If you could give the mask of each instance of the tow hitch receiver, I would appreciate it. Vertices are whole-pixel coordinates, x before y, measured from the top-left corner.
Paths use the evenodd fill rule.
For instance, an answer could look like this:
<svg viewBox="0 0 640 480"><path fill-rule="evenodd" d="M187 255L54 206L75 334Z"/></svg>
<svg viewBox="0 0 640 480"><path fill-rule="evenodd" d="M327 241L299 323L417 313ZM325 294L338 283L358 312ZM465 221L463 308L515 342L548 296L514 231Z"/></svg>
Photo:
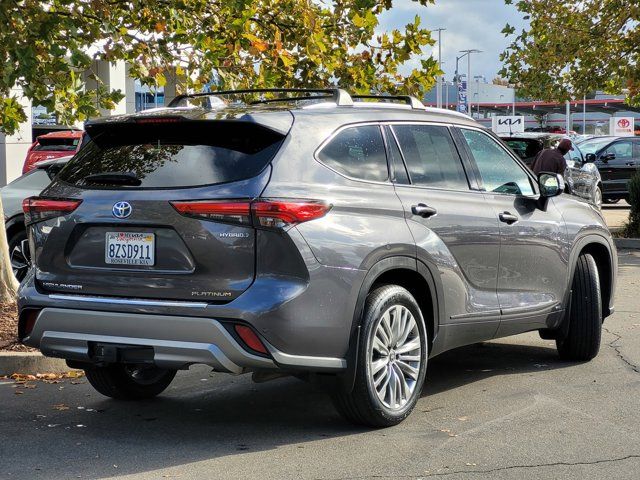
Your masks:
<svg viewBox="0 0 640 480"><path fill-rule="evenodd" d="M153 364L154 352L152 347L132 345L108 344L90 342L89 347L89 357L96 363L124 363L147 364Z"/></svg>

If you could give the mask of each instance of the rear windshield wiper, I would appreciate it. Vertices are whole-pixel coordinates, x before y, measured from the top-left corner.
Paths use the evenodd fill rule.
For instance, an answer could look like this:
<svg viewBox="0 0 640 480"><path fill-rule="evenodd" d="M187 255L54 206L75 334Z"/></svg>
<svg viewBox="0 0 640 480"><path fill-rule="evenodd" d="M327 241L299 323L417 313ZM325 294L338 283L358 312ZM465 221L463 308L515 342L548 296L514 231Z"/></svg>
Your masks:
<svg viewBox="0 0 640 480"><path fill-rule="evenodd" d="M109 185L122 185L139 186L142 182L136 175L131 172L103 172L105 173L92 174L84 178L85 183Z"/></svg>

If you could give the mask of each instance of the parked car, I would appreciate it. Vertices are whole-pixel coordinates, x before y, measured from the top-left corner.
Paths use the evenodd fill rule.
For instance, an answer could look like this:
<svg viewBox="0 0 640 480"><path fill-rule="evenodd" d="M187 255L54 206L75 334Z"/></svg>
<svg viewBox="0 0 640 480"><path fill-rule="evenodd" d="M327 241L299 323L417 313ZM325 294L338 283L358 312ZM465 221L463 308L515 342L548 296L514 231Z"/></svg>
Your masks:
<svg viewBox="0 0 640 480"><path fill-rule="evenodd" d="M83 132L75 130L69 131L56 131L39 136L29 149L24 163L22 173L26 173L35 167L38 162L69 156L78 151L81 145Z"/></svg>
<svg viewBox="0 0 640 480"><path fill-rule="evenodd" d="M24 213L22 207L23 199L39 194L51 181L54 176L72 156L55 159L38 162L34 169L16 179L4 187L0 188L0 193L4 214L6 232L11 262L14 273L19 282L23 280L28 270L28 249L26 228L24 222Z"/></svg>
<svg viewBox="0 0 640 480"><path fill-rule="evenodd" d="M621 199L628 199L628 183L631 178L640 168L640 137L623 137L603 136L593 138L580 143L580 149L586 154L594 155L596 165L602 175L603 193L603 202L608 203L616 203Z"/></svg>
<svg viewBox="0 0 640 480"><path fill-rule="evenodd" d="M335 89L318 91L284 91L290 98L255 98L248 104L223 104L215 94L182 95L163 110L89 122L85 127L90 140L41 194L24 202L34 263L19 291L19 337L23 342L86 372L87 379L100 393L118 399L142 399L161 394L180 369L203 363L219 372L252 373L258 381L289 373L329 387L339 411L350 421L371 426L393 426L408 416L421 395L428 359L456 347L533 330L556 342L561 359L587 361L598 353L603 319L611 315L617 268L615 245L599 211L585 201L563 193L562 176L544 173L537 177L496 137L466 115L425 107L413 97L384 97L374 102Z"/></svg>
<svg viewBox="0 0 640 480"><path fill-rule="evenodd" d="M580 147L573 142L574 150L568 152L565 156L567 167L564 177L570 192L588 200L597 206L601 208L603 195L602 190L602 180L598 168L593 164L594 157L584 155ZM564 136L546 133L518 133L513 135L502 136L503 141L530 167L539 152L547 148L555 148Z"/></svg>

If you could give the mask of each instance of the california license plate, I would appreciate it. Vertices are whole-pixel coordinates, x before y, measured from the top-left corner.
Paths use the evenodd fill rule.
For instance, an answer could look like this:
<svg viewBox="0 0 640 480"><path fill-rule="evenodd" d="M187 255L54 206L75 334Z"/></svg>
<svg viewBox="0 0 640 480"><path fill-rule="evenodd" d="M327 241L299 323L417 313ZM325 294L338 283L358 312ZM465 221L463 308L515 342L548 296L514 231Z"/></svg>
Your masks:
<svg viewBox="0 0 640 480"><path fill-rule="evenodd" d="M129 265L146 266L153 266L155 262L155 236L151 233L121 232L107 232L105 244L105 262L108 264Z"/></svg>

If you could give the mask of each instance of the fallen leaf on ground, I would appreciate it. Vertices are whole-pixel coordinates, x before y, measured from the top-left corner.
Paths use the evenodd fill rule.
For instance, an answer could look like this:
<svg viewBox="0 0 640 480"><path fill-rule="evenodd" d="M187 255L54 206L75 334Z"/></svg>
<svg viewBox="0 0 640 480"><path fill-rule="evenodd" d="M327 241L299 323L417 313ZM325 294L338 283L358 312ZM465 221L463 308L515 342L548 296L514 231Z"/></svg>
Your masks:
<svg viewBox="0 0 640 480"><path fill-rule="evenodd" d="M53 409L60 411L69 410L69 408L67 405L63 404L55 404L54 406L53 404Z"/></svg>

